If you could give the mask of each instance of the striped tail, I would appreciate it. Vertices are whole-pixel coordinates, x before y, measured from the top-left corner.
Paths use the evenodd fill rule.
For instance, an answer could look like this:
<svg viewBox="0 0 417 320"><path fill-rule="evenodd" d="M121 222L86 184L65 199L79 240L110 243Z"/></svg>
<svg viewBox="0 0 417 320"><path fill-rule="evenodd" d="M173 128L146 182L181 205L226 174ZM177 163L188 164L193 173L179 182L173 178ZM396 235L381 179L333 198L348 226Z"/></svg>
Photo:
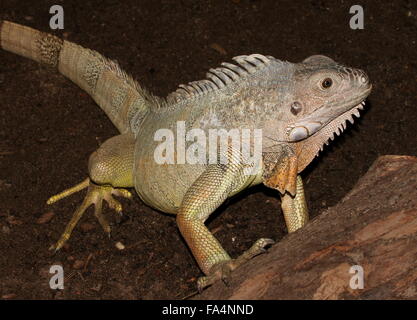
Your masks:
<svg viewBox="0 0 417 320"><path fill-rule="evenodd" d="M120 132L124 133L131 129L131 121L134 116L136 125L147 113L150 108L159 103L159 98L152 96L120 68L117 63L104 57L97 52L80 46L52 35L24 26L10 22L0 20L0 45L3 49L34 60L57 69L89 94L107 115Z"/></svg>

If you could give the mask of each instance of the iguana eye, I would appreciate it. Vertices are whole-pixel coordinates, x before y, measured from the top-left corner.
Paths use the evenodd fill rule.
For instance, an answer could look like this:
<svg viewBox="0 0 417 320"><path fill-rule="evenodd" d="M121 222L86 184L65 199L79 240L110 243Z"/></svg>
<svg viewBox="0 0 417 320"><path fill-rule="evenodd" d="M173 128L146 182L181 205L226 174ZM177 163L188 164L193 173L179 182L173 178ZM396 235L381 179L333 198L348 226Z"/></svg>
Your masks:
<svg viewBox="0 0 417 320"><path fill-rule="evenodd" d="M321 84L324 89L327 89L331 87L333 82L331 78L327 78L323 80L322 84Z"/></svg>

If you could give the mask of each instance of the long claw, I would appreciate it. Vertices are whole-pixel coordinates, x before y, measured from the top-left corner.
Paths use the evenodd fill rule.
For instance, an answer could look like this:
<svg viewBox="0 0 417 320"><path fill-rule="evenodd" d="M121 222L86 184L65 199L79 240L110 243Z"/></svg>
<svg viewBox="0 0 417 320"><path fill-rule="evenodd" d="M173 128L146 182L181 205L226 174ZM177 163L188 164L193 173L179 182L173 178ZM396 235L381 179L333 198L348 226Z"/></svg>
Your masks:
<svg viewBox="0 0 417 320"><path fill-rule="evenodd" d="M114 209L116 212L121 213L122 209L122 206L120 202L114 199L112 195L121 196L129 199L132 195L128 190L122 189L116 189L111 186L104 185L102 186L92 183L88 177L87 179L73 187L65 190L62 192L50 198L46 203L51 204L85 188L88 186L87 194L81 204L74 213L71 219L60 238L55 245L52 245L49 249L56 252L62 248L65 243L70 237L72 232L84 213L91 205L95 206L94 214L105 232L110 236L111 229L109 224L102 212L103 200L108 202L110 208Z"/></svg>
<svg viewBox="0 0 417 320"><path fill-rule="evenodd" d="M132 197L132 193L125 189L113 189L111 193L116 196L118 196L126 198L130 198Z"/></svg>
<svg viewBox="0 0 417 320"><path fill-rule="evenodd" d="M105 198L110 208L114 210L118 213L120 213L122 210L122 206L120 202L114 199L111 195L109 197L108 194Z"/></svg>
<svg viewBox="0 0 417 320"><path fill-rule="evenodd" d="M229 274L225 275L227 274L223 274L221 279L227 288L228 287L230 286L230 276Z"/></svg>
<svg viewBox="0 0 417 320"><path fill-rule="evenodd" d="M50 250L51 250L55 249L55 253L56 252L62 248L64 244L70 237L73 230L82 216L85 211L85 210L92 204L87 201L87 197L86 197L83 202L73 215L70 221L67 225L63 233L60 238L54 246L51 246Z"/></svg>
<svg viewBox="0 0 417 320"><path fill-rule="evenodd" d="M62 199L80 191L88 187L91 179L87 178L81 182L80 183L57 194L51 197L47 200L47 204L49 205L54 203Z"/></svg>
<svg viewBox="0 0 417 320"><path fill-rule="evenodd" d="M213 284L215 281L212 277L204 276L199 278L198 277L197 284L197 289L199 293L202 293L203 289Z"/></svg>
<svg viewBox="0 0 417 320"><path fill-rule="evenodd" d="M266 247L275 243L272 239L265 238L261 238L256 241L251 247L251 248L246 251L240 256L237 258L235 263L237 267L242 264L251 259L257 255L261 254L266 252L265 246Z"/></svg>
<svg viewBox="0 0 417 320"><path fill-rule="evenodd" d="M99 222L103 229L107 234L110 234L111 229L109 224L107 220L103 214L102 213L102 203L101 198L95 205L95 210L94 212L95 216Z"/></svg>

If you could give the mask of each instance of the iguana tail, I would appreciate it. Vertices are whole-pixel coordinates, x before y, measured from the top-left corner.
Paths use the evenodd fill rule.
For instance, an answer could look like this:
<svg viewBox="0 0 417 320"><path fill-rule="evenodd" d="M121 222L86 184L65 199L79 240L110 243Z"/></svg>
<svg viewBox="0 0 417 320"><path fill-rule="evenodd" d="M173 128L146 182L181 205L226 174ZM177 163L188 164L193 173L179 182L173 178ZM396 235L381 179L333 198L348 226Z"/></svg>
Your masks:
<svg viewBox="0 0 417 320"><path fill-rule="evenodd" d="M120 69L117 63L104 57L97 52L80 46L52 35L24 26L7 21L0 21L0 47L6 50L58 69L63 74L92 96L96 103L100 106L121 133L131 130L131 120L135 116L133 123L138 124L154 104L158 104L160 100L150 94L128 75Z"/></svg>

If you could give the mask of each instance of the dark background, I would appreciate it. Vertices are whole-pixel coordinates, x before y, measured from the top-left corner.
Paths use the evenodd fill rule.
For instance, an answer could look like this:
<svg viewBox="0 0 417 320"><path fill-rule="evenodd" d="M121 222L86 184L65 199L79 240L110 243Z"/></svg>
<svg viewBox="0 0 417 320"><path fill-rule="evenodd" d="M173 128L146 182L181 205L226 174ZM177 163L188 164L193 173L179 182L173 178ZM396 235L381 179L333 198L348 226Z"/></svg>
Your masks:
<svg viewBox="0 0 417 320"><path fill-rule="evenodd" d="M416 1L395 1L384 4L380 1L251 1L247 0L201 1L62 1L34 1L0 0L0 19L8 20L49 32L50 5L62 4L65 12L65 30L54 33L118 61L120 65L154 93L163 96L174 90L178 84L205 78L205 71L237 55L259 53L296 63L313 54L325 54L346 65L365 69L374 86L363 116L329 147L303 173L309 207L313 217L329 206L336 204L352 187L379 155L390 154L416 155L416 95L417 69L416 60L417 8ZM122 200L125 215L119 219L113 212L106 210L113 225L112 239L108 239L89 210L83 218L66 247L54 256L47 248L58 239L76 206L82 201L84 193L77 194L49 207L45 203L48 197L86 178L88 155L117 131L88 95L64 77L26 59L0 50L0 298L49 298L181 299L195 292L196 279L201 273L177 229L174 217L157 212L144 205L136 195L132 201ZM258 186L241 194L220 208L208 225L233 258L241 253L260 237L270 237L278 241L287 234L277 192ZM64 291L49 290L49 266L57 263L63 264L66 278ZM365 30L349 29L349 8L355 4L362 4L365 15ZM51 210L54 214L52 221L42 223L38 219ZM127 248L119 251L114 245L120 240Z"/></svg>

